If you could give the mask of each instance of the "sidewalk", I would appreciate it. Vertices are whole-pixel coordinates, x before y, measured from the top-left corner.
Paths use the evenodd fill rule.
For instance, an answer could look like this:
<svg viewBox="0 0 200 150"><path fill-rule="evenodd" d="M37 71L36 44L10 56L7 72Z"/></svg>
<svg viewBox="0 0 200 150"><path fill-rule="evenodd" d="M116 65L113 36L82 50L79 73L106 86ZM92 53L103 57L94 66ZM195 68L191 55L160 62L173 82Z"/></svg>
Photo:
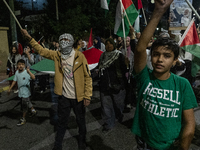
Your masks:
<svg viewBox="0 0 200 150"><path fill-rule="evenodd" d="M7 76L6 73L0 73L0 93L9 89L9 81L6 81L2 83L1 82L8 78L8 74Z"/></svg>

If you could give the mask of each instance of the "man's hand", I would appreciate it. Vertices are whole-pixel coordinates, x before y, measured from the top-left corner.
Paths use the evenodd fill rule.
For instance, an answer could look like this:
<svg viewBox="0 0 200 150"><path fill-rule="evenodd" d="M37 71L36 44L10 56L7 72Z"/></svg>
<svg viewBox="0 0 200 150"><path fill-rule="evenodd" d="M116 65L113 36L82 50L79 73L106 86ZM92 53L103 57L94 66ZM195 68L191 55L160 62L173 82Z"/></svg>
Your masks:
<svg viewBox="0 0 200 150"><path fill-rule="evenodd" d="M161 13L165 13L165 11L169 8L170 4L174 1L172 0L155 0L155 9L153 10L160 12Z"/></svg>
<svg viewBox="0 0 200 150"><path fill-rule="evenodd" d="M21 32L24 37L29 41L33 38L28 34L27 30L23 29L22 28Z"/></svg>
<svg viewBox="0 0 200 150"><path fill-rule="evenodd" d="M86 99L84 99L84 106L86 107L90 104L90 100Z"/></svg>
<svg viewBox="0 0 200 150"><path fill-rule="evenodd" d="M131 35L132 34L134 33L134 27L133 26L129 26L130 31L129 29Z"/></svg>
<svg viewBox="0 0 200 150"><path fill-rule="evenodd" d="M129 26L130 37L131 39L135 39L136 36L135 35L134 27L133 26Z"/></svg>

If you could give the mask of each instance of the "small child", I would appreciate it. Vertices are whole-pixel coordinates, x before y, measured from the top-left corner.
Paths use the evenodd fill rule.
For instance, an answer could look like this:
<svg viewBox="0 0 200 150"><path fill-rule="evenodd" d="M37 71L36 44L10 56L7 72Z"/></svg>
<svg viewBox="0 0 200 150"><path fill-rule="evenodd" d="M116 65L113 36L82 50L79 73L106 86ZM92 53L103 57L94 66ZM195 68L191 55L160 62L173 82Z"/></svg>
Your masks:
<svg viewBox="0 0 200 150"><path fill-rule="evenodd" d="M8 95L9 94L12 88L16 83L17 81L19 91L18 94L19 97L22 98L22 103L23 117L22 117L17 125L18 126L24 125L26 122L25 117L27 112L29 108L31 109L31 113L30 117L31 117L37 114L36 110L34 109L29 97L31 96L30 89L30 80L33 79L33 80L35 79L35 75L30 72L29 68L28 67L25 71L25 61L23 59L19 59L17 63L18 70L16 71L15 76L11 85L8 91Z"/></svg>

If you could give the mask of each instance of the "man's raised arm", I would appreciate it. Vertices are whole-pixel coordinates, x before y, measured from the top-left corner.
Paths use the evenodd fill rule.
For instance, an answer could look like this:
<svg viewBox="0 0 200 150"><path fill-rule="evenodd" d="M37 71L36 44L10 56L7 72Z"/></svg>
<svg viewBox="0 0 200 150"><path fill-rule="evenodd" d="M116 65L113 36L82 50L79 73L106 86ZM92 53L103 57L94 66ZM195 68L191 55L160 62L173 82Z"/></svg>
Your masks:
<svg viewBox="0 0 200 150"><path fill-rule="evenodd" d="M146 56L147 58L146 49L148 44L153 35L156 28L161 18L166 11L169 7L173 0L155 0L155 6L152 17L151 18L148 24L142 33L141 37L140 38L136 47L136 50L134 54L134 69L136 73L138 73L142 71L145 68L146 64Z"/></svg>

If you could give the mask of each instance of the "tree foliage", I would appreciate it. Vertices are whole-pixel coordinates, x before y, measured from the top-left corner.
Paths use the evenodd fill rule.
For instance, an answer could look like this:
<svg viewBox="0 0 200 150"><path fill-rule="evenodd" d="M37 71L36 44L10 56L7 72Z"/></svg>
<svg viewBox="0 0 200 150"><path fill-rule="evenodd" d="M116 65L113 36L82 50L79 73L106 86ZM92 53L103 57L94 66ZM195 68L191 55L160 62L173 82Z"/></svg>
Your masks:
<svg viewBox="0 0 200 150"><path fill-rule="evenodd" d="M89 37L90 32L89 34L91 27L93 30L93 34L98 36L107 37L111 34L113 34L114 25L115 19L115 13L116 5L118 0L111 0L110 6L110 9L108 13L105 18L105 14L104 10L100 7L100 1L98 0L58 0L59 20L56 20L56 7L55 0L46 0L48 1L48 3L45 7L45 13L46 15L37 19L37 20L32 23L31 28L34 28L34 34L35 36L39 36L38 34L46 36L53 36L57 37L61 34L66 32L71 34L76 38L83 37L81 38L88 37Z"/></svg>

